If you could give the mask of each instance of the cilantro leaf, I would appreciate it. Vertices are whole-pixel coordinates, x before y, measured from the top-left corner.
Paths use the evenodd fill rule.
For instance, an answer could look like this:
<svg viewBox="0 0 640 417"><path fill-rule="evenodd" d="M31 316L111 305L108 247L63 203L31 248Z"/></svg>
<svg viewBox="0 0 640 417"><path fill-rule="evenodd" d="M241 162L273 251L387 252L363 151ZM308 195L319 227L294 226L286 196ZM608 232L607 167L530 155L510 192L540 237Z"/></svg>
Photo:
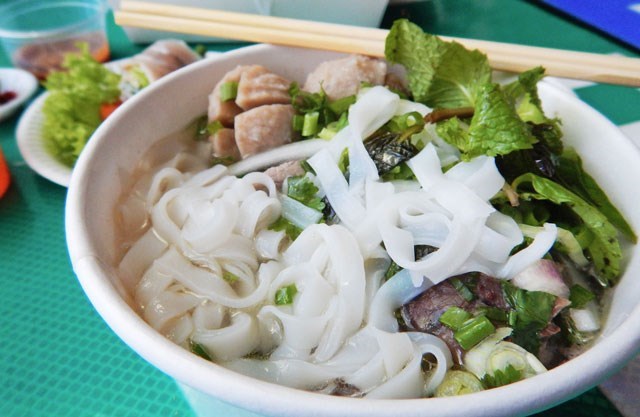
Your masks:
<svg viewBox="0 0 640 417"><path fill-rule="evenodd" d="M538 333L547 326L552 318L552 314L556 299L555 295L540 291L529 291L516 287L509 282L503 281L502 286L505 299L512 308L507 314L508 324L513 328L512 339L515 343L521 346L529 352L536 354L539 350L540 342Z"/></svg>
<svg viewBox="0 0 640 417"><path fill-rule="evenodd" d="M595 294L589 290L582 286L578 284L571 285L569 299L571 302L571 308L579 309L583 308L591 301L595 299Z"/></svg>
<svg viewBox="0 0 640 417"><path fill-rule="evenodd" d="M301 234L302 230L283 217L281 216L273 223L269 226L269 230L278 231L284 231L289 238L293 241Z"/></svg>
<svg viewBox="0 0 640 417"><path fill-rule="evenodd" d="M503 370L496 370L492 375L486 374L481 381L486 389L494 388L510 384L519 381L523 379L522 371L517 369L510 364Z"/></svg>
<svg viewBox="0 0 640 417"><path fill-rule="evenodd" d="M303 175L301 176L288 177L287 182L287 195L305 205L318 211L323 211L325 207L325 203L317 195L319 189L308 176Z"/></svg>

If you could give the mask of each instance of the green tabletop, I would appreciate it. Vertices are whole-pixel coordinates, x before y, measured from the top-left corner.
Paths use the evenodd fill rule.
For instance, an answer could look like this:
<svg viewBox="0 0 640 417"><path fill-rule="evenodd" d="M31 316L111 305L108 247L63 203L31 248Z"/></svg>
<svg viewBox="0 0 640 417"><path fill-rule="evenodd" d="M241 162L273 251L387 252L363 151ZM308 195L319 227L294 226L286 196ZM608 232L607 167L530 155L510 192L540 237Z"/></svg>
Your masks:
<svg viewBox="0 0 640 417"><path fill-rule="evenodd" d="M20 114L0 123L0 143L12 173L12 185L0 202L0 416L182 416L189 417L194 415L174 381L141 359L112 332L93 309L72 272L64 237L64 208L66 189L41 178L25 164L16 144L15 131ZM387 28L396 17L408 17L431 33L577 50L638 56L637 52L602 35L539 6L534 2L514 0L434 0L395 5L388 8L382 25ZM619 125L629 127L640 120L640 93L639 89L606 85L582 84L574 90L579 96ZM616 416L621 415L598 389L594 389L538 415L543 416ZM144 46L132 44L108 15L109 38L113 58L120 58L139 52ZM257 416L221 403L219 409L219 416ZM224 51L241 44L207 44L209 50ZM7 57L0 50L0 67L11 66Z"/></svg>

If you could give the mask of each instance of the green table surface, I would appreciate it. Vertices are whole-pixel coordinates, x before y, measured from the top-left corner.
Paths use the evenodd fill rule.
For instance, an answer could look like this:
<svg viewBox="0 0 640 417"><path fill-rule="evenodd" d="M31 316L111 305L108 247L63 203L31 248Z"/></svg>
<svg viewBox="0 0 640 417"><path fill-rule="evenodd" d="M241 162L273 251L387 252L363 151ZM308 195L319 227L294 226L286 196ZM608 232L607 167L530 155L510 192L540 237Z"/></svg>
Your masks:
<svg viewBox="0 0 640 417"><path fill-rule="evenodd" d="M72 272L65 242L64 227L64 210L66 189L40 177L25 164L16 144L15 130L20 117L19 113L0 123L0 143L12 173L12 185L0 203L0 416L195 416L174 381L141 359L112 332L93 309ZM606 36L556 14L534 2L515 0L433 0L389 6L381 26L388 27L396 17L406 17L421 25L427 31L438 34L603 53L616 53L639 57L637 50L630 49ZM640 91L636 88L591 84L575 89L580 97L620 126L640 121ZM577 397L543 412L538 416L617 416L621 415L596 387ZM144 45L133 45L108 14L108 35L114 59L129 56L143 49ZM257 415L220 403L219 416L253 416ZM204 45L211 51L225 51L245 44L213 44ZM4 52L0 51L0 67L12 66Z"/></svg>

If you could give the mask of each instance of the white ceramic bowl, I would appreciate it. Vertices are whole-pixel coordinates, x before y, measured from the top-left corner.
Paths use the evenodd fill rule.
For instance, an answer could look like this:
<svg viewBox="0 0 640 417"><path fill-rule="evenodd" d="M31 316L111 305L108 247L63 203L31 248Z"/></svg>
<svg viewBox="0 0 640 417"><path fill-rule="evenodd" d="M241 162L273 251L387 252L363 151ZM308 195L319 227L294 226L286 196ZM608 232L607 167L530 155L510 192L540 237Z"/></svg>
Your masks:
<svg viewBox="0 0 640 417"><path fill-rule="evenodd" d="M238 50L192 65L165 78L124 104L98 130L83 152L73 172L67 200L66 223L67 239L74 270L92 303L115 333L146 360L180 382L202 393L199 397L204 403L218 399L263 414L277 416L421 416L427 414L441 416L505 416L529 414L550 407L594 386L616 371L635 354L640 346L640 279L640 255L638 246L628 248L625 274L616 289L602 336L588 352L548 372L508 386L460 397L402 400L374 400L334 397L291 389L252 379L208 362L170 342L145 323L128 304L128 297L116 274L117 256L113 209L127 177L145 152L153 143L170 133L178 131L207 108L207 96L220 77L228 70L239 64L259 63L294 80L301 81L306 73L320 62L337 57L336 53L259 45ZM616 127L601 115L565 91L542 82L540 90L547 114L562 117L567 142L578 150L588 171L596 178L628 219L635 230L640 232L640 193L630 192L631 182L640 177L640 156L638 151Z"/></svg>

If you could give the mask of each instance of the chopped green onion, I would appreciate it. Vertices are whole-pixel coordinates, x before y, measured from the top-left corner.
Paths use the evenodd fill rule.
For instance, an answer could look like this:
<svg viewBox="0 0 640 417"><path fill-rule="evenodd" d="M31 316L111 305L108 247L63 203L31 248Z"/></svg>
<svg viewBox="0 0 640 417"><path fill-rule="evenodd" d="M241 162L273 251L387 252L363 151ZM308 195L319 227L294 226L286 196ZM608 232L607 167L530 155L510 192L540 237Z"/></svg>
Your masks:
<svg viewBox="0 0 640 417"><path fill-rule="evenodd" d="M237 275L232 273L228 271L224 271L223 274L223 279L229 283L232 284L238 280L239 278Z"/></svg>
<svg viewBox="0 0 640 417"><path fill-rule="evenodd" d="M292 126L294 130L300 132L303 130L304 120L304 115L297 114L293 116L292 121Z"/></svg>
<svg viewBox="0 0 640 417"><path fill-rule="evenodd" d="M476 376L469 372L458 370L452 370L447 372L442 382L437 388L435 394L436 397L443 397L454 396L482 391L484 386Z"/></svg>
<svg viewBox="0 0 640 417"><path fill-rule="evenodd" d="M458 278L451 278L449 281L463 298L467 301L471 301L475 298L473 294L467 286Z"/></svg>
<svg viewBox="0 0 640 417"><path fill-rule="evenodd" d="M348 148L345 148L341 153L338 162L338 166L341 172L344 174L348 171L349 165L349 153Z"/></svg>
<svg viewBox="0 0 640 417"><path fill-rule="evenodd" d="M297 288L294 283L289 285L278 289L275 295L275 305L288 305L293 303L293 298L297 292Z"/></svg>
<svg viewBox="0 0 640 417"><path fill-rule="evenodd" d="M344 97L336 100L332 102L328 105L329 109L337 116L347 112L350 106L355 103L356 99L355 94L350 96Z"/></svg>
<svg viewBox="0 0 640 417"><path fill-rule="evenodd" d="M454 332L454 337L463 349L468 350L472 348L484 339L495 332L495 328L488 318L482 315L483 316L478 316L466 321L458 330Z"/></svg>
<svg viewBox="0 0 640 417"><path fill-rule="evenodd" d="M237 97L238 89L238 82L229 81L224 83L220 87L220 97L221 101L229 101L234 99Z"/></svg>
<svg viewBox="0 0 640 417"><path fill-rule="evenodd" d="M569 299L571 302L571 308L580 309L585 308L586 304L595 299L595 294L590 291L579 284L574 284L570 289L570 294Z"/></svg>
<svg viewBox="0 0 640 417"><path fill-rule="evenodd" d="M204 346L199 343L196 342L191 339L189 340L191 352L207 360L212 361L212 357L208 353Z"/></svg>
<svg viewBox="0 0 640 417"><path fill-rule="evenodd" d="M440 316L439 321L446 326L454 330L458 330L462 327L464 323L472 317L470 313L463 309L456 306L451 306Z"/></svg>
<svg viewBox="0 0 640 417"><path fill-rule="evenodd" d="M318 126L319 112L316 111L305 114L303 124L301 135L305 137L311 136L315 134L318 130Z"/></svg>
<svg viewBox="0 0 640 417"><path fill-rule="evenodd" d="M216 120L211 122L206 125L206 130L209 135L214 135L219 131L225 128L224 127L224 126L220 121Z"/></svg>

